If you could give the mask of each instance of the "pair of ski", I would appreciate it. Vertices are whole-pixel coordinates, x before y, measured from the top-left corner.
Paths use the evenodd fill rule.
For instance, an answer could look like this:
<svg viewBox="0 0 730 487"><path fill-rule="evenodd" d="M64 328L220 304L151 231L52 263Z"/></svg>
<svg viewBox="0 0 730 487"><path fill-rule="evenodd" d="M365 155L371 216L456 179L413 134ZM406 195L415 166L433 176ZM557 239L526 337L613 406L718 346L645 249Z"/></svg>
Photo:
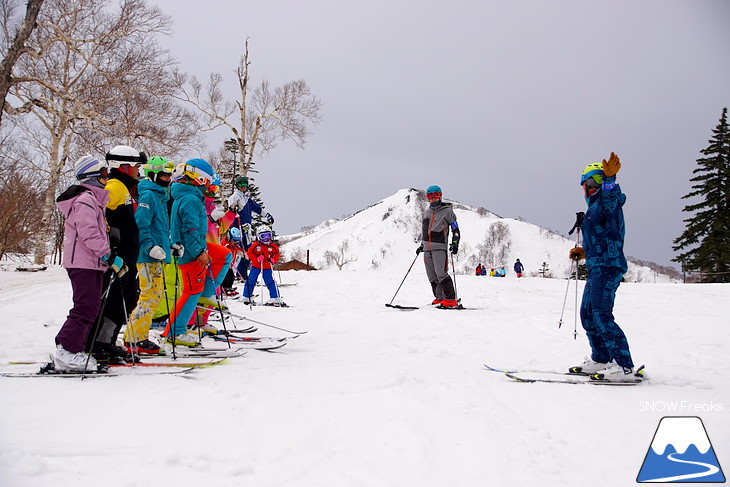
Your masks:
<svg viewBox="0 0 730 487"><path fill-rule="evenodd" d="M502 373L515 382L528 383L550 383L573 384L582 384L616 386L632 386L640 384L644 381L644 366L639 367L632 377L626 381L619 382L604 380L598 380L587 374L579 374L568 372L563 372L535 369L528 369L514 370L497 368L484 364L485 369L491 372Z"/></svg>
<svg viewBox="0 0 730 487"><path fill-rule="evenodd" d="M243 337L229 334L227 335L212 335L208 336L215 341L229 343L236 347L247 349L251 349L265 351L271 351L282 347L286 345L290 339L298 338L298 336L278 338L268 337ZM204 350L209 350L208 346L201 349ZM195 348L189 349L194 352Z"/></svg>
<svg viewBox="0 0 730 487"><path fill-rule="evenodd" d="M461 299L458 300L458 305L454 307L445 307L440 304L435 306L428 306L436 309L449 310L468 310L473 308L464 307L461 302ZM385 306L387 307L396 309L404 311L408 311L417 310L421 308L417 306L394 305L390 303L386 303Z"/></svg>
<svg viewBox="0 0 730 487"><path fill-rule="evenodd" d="M276 329L290 334L299 336L307 333L307 331L296 331L276 326L249 318L239 314L232 312L229 310L224 310L224 313L228 314L230 318L234 318L238 320L250 322L260 326L264 326L270 328ZM236 329L232 329L227 331L232 333L247 332L244 330ZM207 310L214 311L216 309L198 305L197 308Z"/></svg>
<svg viewBox="0 0 730 487"><path fill-rule="evenodd" d="M10 362L11 365L43 364L38 372L0 372L0 377L17 378L49 377L64 378L79 378L83 379L91 378L127 376L169 375L187 374L200 368L216 365L221 363L231 357L219 357L193 361L151 362L140 362L133 364L100 365L95 371L82 372L78 371L60 371L56 369L53 362Z"/></svg>

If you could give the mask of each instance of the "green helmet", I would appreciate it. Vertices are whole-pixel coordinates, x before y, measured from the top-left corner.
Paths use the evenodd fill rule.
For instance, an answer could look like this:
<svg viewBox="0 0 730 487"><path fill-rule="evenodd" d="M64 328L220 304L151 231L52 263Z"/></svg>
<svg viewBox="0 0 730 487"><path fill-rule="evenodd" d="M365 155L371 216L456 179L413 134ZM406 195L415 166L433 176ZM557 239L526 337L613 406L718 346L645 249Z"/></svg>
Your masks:
<svg viewBox="0 0 730 487"><path fill-rule="evenodd" d="M236 188L244 187L248 187L249 185L249 181L247 177L243 176L237 176L234 181L234 184Z"/></svg>
<svg viewBox="0 0 730 487"><path fill-rule="evenodd" d="M149 178L154 180L154 175L155 175L161 172L172 174L175 167L175 163L165 158L161 157L152 157L148 159L147 163L142 166L145 172L145 176Z"/></svg>
<svg viewBox="0 0 730 487"><path fill-rule="evenodd" d="M593 163L586 166L582 173L580 181L581 187L587 179L592 178L599 186L602 182L603 176L604 175L603 168L603 164L599 162L600 163Z"/></svg>

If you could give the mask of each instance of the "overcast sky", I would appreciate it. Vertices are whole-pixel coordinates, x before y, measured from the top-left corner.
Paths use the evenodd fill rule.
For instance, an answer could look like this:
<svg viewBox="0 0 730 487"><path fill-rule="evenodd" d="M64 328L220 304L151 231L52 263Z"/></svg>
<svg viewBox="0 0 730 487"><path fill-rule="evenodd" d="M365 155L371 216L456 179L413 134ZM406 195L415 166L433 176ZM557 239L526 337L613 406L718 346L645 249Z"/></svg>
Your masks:
<svg viewBox="0 0 730 487"><path fill-rule="evenodd" d="M684 229L683 197L690 189L689 178L724 108L730 105L730 4L727 0L561 1L492 1L370 0L361 2L310 0L207 2L188 0L151 0L173 17L175 34L164 42L186 71L202 80L215 71L228 78L229 100L238 98L235 69L242 54L244 38L249 37L252 84L267 78L274 87L302 77L324 104L322 122L314 128L304 151L286 142L255 165L266 209L275 216L277 233L284 234L359 210L405 188L441 185L445 197L566 233L585 204L578 179L583 167L617 152L623 165L618 179L626 196L626 254L669 266L672 242ZM231 136L221 128L209 138L212 147Z"/></svg>

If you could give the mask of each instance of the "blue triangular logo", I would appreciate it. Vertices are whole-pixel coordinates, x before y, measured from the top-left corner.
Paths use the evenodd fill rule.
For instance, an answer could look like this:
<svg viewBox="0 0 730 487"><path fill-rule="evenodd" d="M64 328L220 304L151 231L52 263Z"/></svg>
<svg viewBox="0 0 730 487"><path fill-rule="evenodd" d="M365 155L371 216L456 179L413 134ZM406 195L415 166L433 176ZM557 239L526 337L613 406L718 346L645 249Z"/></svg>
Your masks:
<svg viewBox="0 0 730 487"><path fill-rule="evenodd" d="M660 421L637 478L637 482L652 483L668 483L672 482L691 483L724 483L726 480L703 423L699 417L664 417Z"/></svg>

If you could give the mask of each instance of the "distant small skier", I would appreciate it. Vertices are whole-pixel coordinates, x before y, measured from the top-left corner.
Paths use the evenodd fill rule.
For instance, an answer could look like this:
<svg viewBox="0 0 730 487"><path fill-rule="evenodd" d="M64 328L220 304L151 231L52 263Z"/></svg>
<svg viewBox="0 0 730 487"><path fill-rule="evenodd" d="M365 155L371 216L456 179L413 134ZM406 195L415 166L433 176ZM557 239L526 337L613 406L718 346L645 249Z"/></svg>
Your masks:
<svg viewBox="0 0 730 487"><path fill-rule="evenodd" d="M481 271L480 275L482 276L486 276L487 274L486 266L482 265Z"/></svg>
<svg viewBox="0 0 730 487"><path fill-rule="evenodd" d="M475 275L477 276L481 276L483 271L483 267L482 264L479 264L476 269L475 271Z"/></svg>
<svg viewBox="0 0 730 487"><path fill-rule="evenodd" d="M504 266L502 266L499 271L499 277L506 277L506 270Z"/></svg>
<svg viewBox="0 0 730 487"><path fill-rule="evenodd" d="M442 192L440 187L434 185L427 188L426 195L430 205L422 222L422 242L416 251L417 255L423 251L427 276L432 288L435 298L432 304L445 308L455 308L459 305L456 296L453 282L448 272L448 257L447 250L453 254L457 254L460 237L460 232L452 205L442 201ZM452 242L448 245L448 236L451 229L453 233Z"/></svg>
<svg viewBox="0 0 730 487"><path fill-rule="evenodd" d="M616 175L621 166L619 157L613 151L607 161L590 164L584 169L580 180L588 207L582 226L584 247L577 247L570 250L570 257L576 261L584 259L589 273L584 290L580 313L582 324L587 334L592 351L591 357L587 357L582 365L569 368L571 372L589 374L594 378L620 382L635 379L633 372L634 366L625 334L615 322L613 312L615 293L627 269L627 264L623 251L625 228L622 207L627 199L616 182Z"/></svg>
<svg viewBox="0 0 730 487"><path fill-rule="evenodd" d="M515 263L513 268L518 278L521 278L524 270L524 267L520 261L520 259L517 259Z"/></svg>

